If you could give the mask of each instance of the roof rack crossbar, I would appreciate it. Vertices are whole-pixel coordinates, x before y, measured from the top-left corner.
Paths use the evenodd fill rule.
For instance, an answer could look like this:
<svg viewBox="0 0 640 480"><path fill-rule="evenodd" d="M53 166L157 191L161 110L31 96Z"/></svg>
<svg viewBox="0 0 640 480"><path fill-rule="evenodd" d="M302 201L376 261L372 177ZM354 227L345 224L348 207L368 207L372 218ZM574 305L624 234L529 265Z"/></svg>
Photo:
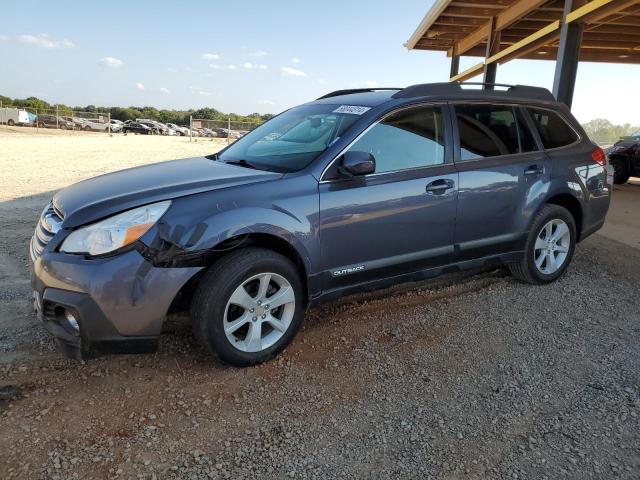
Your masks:
<svg viewBox="0 0 640 480"><path fill-rule="evenodd" d="M503 87L507 89L506 91L495 90L491 89L481 89L473 91L475 92L482 92L488 95L503 95L508 94L516 97L547 101L555 101L555 98L548 89L540 87L521 85L515 85L495 83L471 82L441 82L443 83L420 84L410 86L394 94L392 98L408 98L424 96L447 95L461 95L465 93L462 86L482 86Z"/></svg>
<svg viewBox="0 0 640 480"><path fill-rule="evenodd" d="M401 91L403 88L383 87L379 88L375 87L373 88L359 88L338 90L328 93L316 99L317 100L339 96L358 93L363 93L379 91L383 91L394 90Z"/></svg>

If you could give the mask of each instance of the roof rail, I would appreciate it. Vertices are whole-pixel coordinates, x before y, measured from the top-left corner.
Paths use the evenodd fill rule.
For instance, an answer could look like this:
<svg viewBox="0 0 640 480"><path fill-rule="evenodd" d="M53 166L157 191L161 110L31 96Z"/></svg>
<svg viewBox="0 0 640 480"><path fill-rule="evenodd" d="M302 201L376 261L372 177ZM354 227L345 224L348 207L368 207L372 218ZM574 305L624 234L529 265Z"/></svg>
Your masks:
<svg viewBox="0 0 640 480"><path fill-rule="evenodd" d="M420 84L410 86L394 94L392 98L408 98L424 96L445 95L464 95L465 91L464 86L503 87L507 90L479 89L475 91L484 93L488 95L502 95L506 94L516 97L547 101L555 101L556 99L548 89L540 87L521 85L514 85L494 83L470 82L441 82L443 83Z"/></svg>
<svg viewBox="0 0 640 480"><path fill-rule="evenodd" d="M316 99L317 100L339 96L358 93L364 93L378 91L395 90L400 91L403 89L401 88L383 87L379 88L373 87L375 88L361 88L349 89L337 90L324 95Z"/></svg>

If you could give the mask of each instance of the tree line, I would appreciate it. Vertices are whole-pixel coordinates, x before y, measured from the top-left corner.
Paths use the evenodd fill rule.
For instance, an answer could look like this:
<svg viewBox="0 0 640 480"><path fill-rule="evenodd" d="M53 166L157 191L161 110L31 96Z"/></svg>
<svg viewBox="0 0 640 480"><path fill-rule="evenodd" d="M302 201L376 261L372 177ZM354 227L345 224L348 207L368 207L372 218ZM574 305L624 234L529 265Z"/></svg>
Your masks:
<svg viewBox="0 0 640 480"><path fill-rule="evenodd" d="M589 138L600 145L605 145L612 144L619 140L622 137L630 135L640 131L640 126L634 126L630 124L619 125L615 125L606 119L595 119L582 125Z"/></svg>
<svg viewBox="0 0 640 480"><path fill-rule="evenodd" d="M49 114L57 108L59 115L67 115L71 116L73 111L77 112L100 113L110 113L111 118L123 121L139 118L153 119L166 123L174 123L180 125L188 125L190 116L196 119L202 119L224 121L228 119L234 122L244 122L261 123L273 117L273 114L252 113L248 115L241 115L233 113L224 113L210 107L197 109L181 110L158 109L150 106L106 107L92 105L71 107L63 104L52 104L35 97L29 97L25 99L12 98L0 95L1 106L10 106L28 109L33 112L47 110Z"/></svg>
<svg viewBox="0 0 640 480"><path fill-rule="evenodd" d="M212 108L206 108L183 110L158 109L149 106L139 107L134 106L128 107L99 107L92 105L71 107L63 104L51 104L35 97L29 97L25 99L13 99L9 97L0 95L0 101L3 106L12 106L41 111L46 110L50 112L57 107L60 115L72 115L72 111L95 113L110 113L112 119L124 121L139 118L147 118L157 120L166 123L174 123L180 125L188 125L190 116L197 119L224 121L228 119L235 122L244 122L261 123L273 117L273 114L265 114L253 113L249 115L240 115L233 113L224 113ZM640 131L640 126L634 126L630 124L616 125L605 119L595 119L582 125L591 139L601 145L614 143L622 137Z"/></svg>

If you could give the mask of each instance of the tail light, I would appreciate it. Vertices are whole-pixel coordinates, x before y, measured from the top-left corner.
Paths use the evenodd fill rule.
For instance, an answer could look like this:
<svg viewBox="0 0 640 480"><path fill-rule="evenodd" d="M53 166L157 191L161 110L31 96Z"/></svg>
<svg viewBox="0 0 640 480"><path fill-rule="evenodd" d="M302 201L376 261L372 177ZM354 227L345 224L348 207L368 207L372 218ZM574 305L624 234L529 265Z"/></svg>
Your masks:
<svg viewBox="0 0 640 480"><path fill-rule="evenodd" d="M605 152L602 148L598 147L592 152L592 159L597 163L603 166L607 165L607 157Z"/></svg>

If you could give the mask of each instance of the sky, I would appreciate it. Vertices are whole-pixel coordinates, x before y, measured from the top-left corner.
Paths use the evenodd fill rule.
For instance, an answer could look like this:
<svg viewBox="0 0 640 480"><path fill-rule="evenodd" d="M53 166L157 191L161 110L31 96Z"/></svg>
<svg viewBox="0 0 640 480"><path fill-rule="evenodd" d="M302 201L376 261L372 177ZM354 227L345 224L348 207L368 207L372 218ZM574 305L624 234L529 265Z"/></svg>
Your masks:
<svg viewBox="0 0 640 480"><path fill-rule="evenodd" d="M135 1L113 0L106 2L2 0L2 20L0 24L0 94L12 97L36 96L50 102L72 105L145 106L180 109L210 107L229 113L276 113L336 89L383 86L400 87L418 83L447 81L450 63L444 52L409 51L403 46L432 4L434 0L325 0L315 3L290 0L196 1ZM573 109L581 123L596 118L607 118L615 123L640 124L640 66L586 63L580 64ZM528 84L552 88L554 62L535 60L516 60L498 67L497 82ZM476 58L462 58L461 70L480 61Z"/></svg>

